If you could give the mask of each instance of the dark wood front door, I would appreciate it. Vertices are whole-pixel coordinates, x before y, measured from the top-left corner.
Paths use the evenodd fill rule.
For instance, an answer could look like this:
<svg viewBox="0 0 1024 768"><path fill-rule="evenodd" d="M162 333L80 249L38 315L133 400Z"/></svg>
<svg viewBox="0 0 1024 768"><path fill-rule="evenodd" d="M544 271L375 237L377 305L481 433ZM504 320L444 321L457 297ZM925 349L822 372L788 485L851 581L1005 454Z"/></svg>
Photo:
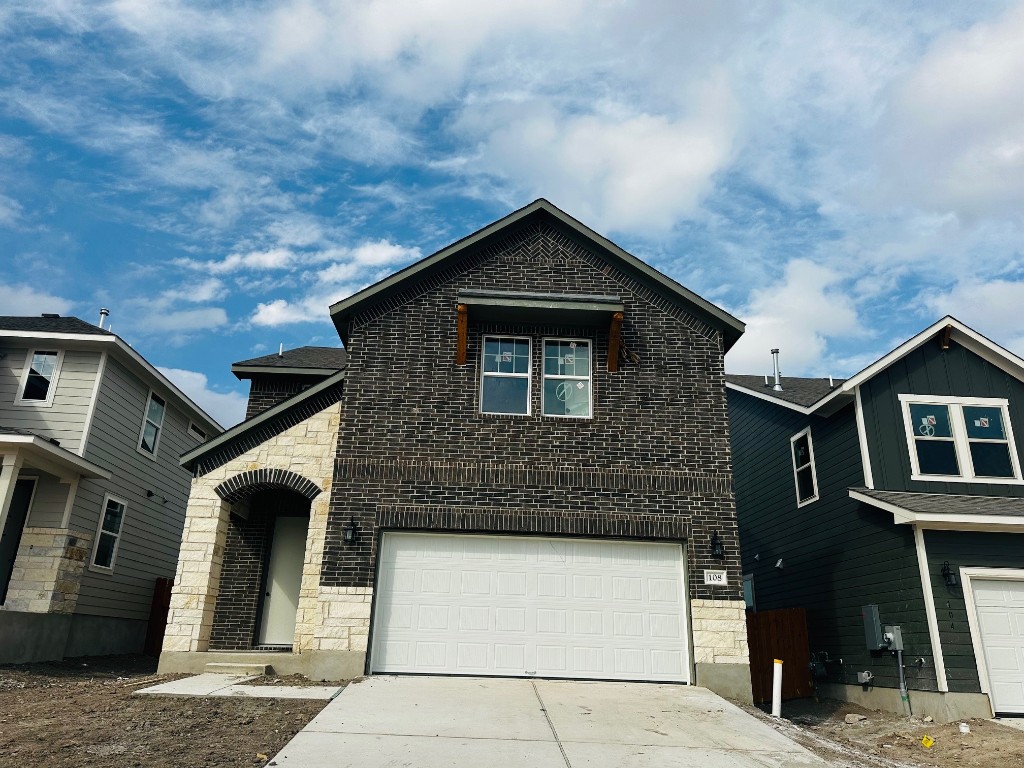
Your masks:
<svg viewBox="0 0 1024 768"><path fill-rule="evenodd" d="M5 602L21 537L28 515L36 481L32 479L18 479L16 483L0 542L0 605Z"/></svg>

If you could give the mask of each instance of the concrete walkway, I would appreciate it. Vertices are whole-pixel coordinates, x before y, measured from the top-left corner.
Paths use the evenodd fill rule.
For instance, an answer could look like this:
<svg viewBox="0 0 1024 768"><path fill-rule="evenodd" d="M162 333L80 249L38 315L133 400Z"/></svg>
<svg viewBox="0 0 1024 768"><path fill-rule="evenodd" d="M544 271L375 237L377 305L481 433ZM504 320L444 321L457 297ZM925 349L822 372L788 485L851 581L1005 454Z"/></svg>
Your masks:
<svg viewBox="0 0 1024 768"><path fill-rule="evenodd" d="M791 768L826 765L810 752L704 688L669 685L472 678L374 677L348 686L277 755L269 765L314 768L413 766L417 768L500 766L507 768L645 768Z"/></svg>
<svg viewBox="0 0 1024 768"><path fill-rule="evenodd" d="M242 683L255 679L258 676L233 675L214 673L205 673L138 690L133 695L154 695L188 697L224 696L229 697L307 699L316 699L329 700L338 694L343 688L336 686L246 685Z"/></svg>

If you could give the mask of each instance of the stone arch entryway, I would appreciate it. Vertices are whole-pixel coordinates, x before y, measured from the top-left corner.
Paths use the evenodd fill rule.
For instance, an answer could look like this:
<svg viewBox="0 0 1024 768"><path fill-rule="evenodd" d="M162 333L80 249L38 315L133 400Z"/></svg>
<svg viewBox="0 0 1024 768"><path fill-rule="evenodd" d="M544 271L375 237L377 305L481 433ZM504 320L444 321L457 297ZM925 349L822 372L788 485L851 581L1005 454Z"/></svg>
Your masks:
<svg viewBox="0 0 1024 768"><path fill-rule="evenodd" d="M240 473L224 481L214 489L230 510L209 643L209 650L292 650L303 571L307 551L311 502L322 492L316 483L293 472L281 469L256 469Z"/></svg>

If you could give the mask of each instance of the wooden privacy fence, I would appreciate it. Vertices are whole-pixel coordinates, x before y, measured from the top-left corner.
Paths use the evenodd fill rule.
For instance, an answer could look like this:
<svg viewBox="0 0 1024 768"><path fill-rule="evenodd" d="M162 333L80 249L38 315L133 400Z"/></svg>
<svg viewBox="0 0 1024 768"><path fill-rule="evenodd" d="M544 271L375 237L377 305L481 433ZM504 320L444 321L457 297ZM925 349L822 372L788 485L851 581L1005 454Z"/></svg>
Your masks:
<svg viewBox="0 0 1024 768"><path fill-rule="evenodd" d="M144 648L144 654L152 656L159 656L166 628L173 584L173 580L166 578L156 578L155 583L153 597Z"/></svg>
<svg viewBox="0 0 1024 768"><path fill-rule="evenodd" d="M747 613L747 626L753 699L755 703L771 702L775 658L783 660L782 699L789 699L809 697L813 694L809 662L810 657L805 608L792 608Z"/></svg>

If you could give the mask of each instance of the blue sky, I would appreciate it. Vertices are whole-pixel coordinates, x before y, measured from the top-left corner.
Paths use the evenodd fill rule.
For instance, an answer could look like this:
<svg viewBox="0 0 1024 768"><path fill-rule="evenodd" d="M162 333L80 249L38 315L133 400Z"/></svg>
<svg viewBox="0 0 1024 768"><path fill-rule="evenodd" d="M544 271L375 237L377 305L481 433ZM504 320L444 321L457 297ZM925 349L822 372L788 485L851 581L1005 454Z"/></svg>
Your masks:
<svg viewBox="0 0 1024 768"><path fill-rule="evenodd" d="M113 328L227 425L242 417L246 388L229 374L229 363L287 346L338 344L327 305L541 195L748 323L748 333L726 359L732 372L767 373L770 347L780 345L786 374L848 375L948 312L1019 353L1024 352L1024 49L1024 4L1000 2L943 3L701 2L403 0L239 2L7 0L0 16L0 314L54 311L95 321L100 305L111 308Z"/></svg>

